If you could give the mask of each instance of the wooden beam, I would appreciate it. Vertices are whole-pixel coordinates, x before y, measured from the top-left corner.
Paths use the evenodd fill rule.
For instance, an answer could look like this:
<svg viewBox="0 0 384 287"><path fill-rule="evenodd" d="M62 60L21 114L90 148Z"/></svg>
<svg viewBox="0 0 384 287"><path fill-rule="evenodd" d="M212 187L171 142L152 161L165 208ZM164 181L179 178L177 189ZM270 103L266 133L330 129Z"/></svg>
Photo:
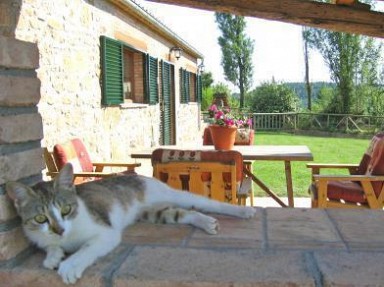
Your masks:
<svg viewBox="0 0 384 287"><path fill-rule="evenodd" d="M269 1L263 0L149 0L149 1L200 9L234 14L271 20L337 31L366 35L374 37L384 38L384 13L374 11L358 9L353 7L305 0L273 0Z"/></svg>

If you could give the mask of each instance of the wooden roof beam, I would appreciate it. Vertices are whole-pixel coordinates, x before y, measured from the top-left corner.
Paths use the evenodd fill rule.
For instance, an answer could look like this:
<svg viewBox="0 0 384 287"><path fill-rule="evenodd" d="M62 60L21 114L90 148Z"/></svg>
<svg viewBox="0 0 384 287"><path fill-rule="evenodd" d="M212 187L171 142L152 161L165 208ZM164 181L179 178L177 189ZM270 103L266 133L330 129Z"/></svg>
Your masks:
<svg viewBox="0 0 384 287"><path fill-rule="evenodd" d="M317 2L306 0L273 0L269 1L265 0L149 0L149 1L200 9L234 14L271 20L337 31L366 35L374 37L384 38L384 13L374 11L359 9L352 7L327 3Z"/></svg>

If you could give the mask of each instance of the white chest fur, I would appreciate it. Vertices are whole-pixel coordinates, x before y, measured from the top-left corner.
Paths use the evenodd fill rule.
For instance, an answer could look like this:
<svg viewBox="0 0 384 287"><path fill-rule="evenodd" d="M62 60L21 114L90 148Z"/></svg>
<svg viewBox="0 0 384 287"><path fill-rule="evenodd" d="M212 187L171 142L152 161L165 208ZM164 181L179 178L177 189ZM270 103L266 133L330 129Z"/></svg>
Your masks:
<svg viewBox="0 0 384 287"><path fill-rule="evenodd" d="M60 245L66 252L73 252L78 249L84 244L101 235L111 233L112 230L114 234L123 232L125 227L135 222L141 206L136 201L127 208L125 208L117 202L113 204L109 216L111 225L106 225L96 221L91 215L83 202L79 198L78 203L78 215L68 224L70 224L68 232L65 232L61 240Z"/></svg>

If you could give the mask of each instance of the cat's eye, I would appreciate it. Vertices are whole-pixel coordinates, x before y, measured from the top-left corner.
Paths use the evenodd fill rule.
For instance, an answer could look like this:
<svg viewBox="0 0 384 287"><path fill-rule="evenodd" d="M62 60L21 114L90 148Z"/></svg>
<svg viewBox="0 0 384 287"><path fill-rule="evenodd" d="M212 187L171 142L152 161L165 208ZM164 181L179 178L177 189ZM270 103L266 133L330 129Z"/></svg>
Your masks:
<svg viewBox="0 0 384 287"><path fill-rule="evenodd" d="M42 224L48 221L47 217L45 215L41 214L37 215L36 214L35 218L34 218L37 223Z"/></svg>
<svg viewBox="0 0 384 287"><path fill-rule="evenodd" d="M70 205L66 205L61 208L61 212L62 216L64 216L68 215L71 211L72 209Z"/></svg>

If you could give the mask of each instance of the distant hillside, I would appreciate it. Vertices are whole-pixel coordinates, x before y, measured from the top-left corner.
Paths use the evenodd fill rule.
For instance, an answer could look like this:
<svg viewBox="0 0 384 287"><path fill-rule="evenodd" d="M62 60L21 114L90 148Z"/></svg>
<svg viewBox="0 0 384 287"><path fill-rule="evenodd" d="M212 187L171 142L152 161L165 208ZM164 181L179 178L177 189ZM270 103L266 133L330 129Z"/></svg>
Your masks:
<svg viewBox="0 0 384 287"><path fill-rule="evenodd" d="M301 101L301 104L303 108L307 107L307 94L305 84L304 82L282 82L282 84L284 84L291 88L296 92L299 97ZM313 82L311 83L312 91L312 101L315 101L318 97L319 91L320 91L322 87L335 87L335 83L323 82ZM231 96L236 99L239 100L240 96L240 94L236 92L233 92Z"/></svg>
<svg viewBox="0 0 384 287"><path fill-rule="evenodd" d="M304 82L293 82L289 83L284 83L288 86L294 90L297 94L301 100L302 106L305 107L307 106L307 96L306 87ZM322 87L334 87L335 85L334 83L324 82L313 82L312 84L311 82L312 92L312 101L313 101L317 100L318 94Z"/></svg>

